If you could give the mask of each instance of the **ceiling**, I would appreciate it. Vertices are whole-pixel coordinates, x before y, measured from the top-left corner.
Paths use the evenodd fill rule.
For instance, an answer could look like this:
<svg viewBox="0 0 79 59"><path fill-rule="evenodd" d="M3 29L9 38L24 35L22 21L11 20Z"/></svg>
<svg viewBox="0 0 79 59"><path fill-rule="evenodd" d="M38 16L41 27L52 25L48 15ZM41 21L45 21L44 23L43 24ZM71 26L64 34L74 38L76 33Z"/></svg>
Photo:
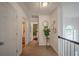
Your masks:
<svg viewBox="0 0 79 59"><path fill-rule="evenodd" d="M21 6L25 13L27 13L27 9L28 11L28 13L34 15L44 14L48 14L52 12L50 11L52 11L60 4L57 2L48 2L48 3L47 7L40 7L40 2L19 2L18 4Z"/></svg>

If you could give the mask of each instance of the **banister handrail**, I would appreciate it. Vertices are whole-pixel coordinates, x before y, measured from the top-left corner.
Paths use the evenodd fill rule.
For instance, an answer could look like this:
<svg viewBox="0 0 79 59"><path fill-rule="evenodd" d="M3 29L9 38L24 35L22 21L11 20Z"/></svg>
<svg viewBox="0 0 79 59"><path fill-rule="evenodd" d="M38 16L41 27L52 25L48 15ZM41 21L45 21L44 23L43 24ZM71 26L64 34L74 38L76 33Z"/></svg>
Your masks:
<svg viewBox="0 0 79 59"><path fill-rule="evenodd" d="M64 38L60 36L58 36L58 38L63 39L76 44L79 45L79 42L72 40L70 40L66 38Z"/></svg>

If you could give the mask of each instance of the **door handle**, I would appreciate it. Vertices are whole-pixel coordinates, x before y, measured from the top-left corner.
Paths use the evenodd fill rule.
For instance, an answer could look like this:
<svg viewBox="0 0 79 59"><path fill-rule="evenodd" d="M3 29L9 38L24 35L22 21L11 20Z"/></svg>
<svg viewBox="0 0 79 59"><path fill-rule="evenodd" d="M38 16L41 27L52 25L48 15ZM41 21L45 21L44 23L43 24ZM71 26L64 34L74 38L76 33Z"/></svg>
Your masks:
<svg viewBox="0 0 79 59"><path fill-rule="evenodd" d="M5 44L2 42L0 42L0 46L3 45Z"/></svg>

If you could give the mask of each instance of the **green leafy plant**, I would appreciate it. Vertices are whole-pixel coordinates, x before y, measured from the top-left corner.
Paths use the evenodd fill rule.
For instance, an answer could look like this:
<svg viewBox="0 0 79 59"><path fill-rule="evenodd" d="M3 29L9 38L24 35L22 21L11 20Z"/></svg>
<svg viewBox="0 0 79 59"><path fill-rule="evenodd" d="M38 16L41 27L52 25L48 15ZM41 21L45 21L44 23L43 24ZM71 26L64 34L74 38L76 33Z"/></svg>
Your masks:
<svg viewBox="0 0 79 59"><path fill-rule="evenodd" d="M47 47L47 43L49 38L50 32L50 28L49 30L48 26L44 26L44 31L43 29L44 33L44 34L46 38L46 49Z"/></svg>
<svg viewBox="0 0 79 59"><path fill-rule="evenodd" d="M36 36L37 35L37 31L33 31L33 36Z"/></svg>
<svg viewBox="0 0 79 59"><path fill-rule="evenodd" d="M44 33L45 36L47 40L48 39L50 38L48 36L50 35L49 31L50 33L50 28L49 30L48 26L44 26L44 31L43 29Z"/></svg>

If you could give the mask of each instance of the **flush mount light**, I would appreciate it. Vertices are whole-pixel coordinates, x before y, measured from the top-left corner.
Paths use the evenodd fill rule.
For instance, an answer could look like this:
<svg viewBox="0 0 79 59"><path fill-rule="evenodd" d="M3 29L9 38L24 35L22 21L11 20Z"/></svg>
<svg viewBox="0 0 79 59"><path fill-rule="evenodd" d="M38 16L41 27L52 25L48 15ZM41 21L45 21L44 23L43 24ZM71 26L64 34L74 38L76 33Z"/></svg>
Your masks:
<svg viewBox="0 0 79 59"><path fill-rule="evenodd" d="M45 7L47 6L47 2L43 2L42 6Z"/></svg>
<svg viewBox="0 0 79 59"><path fill-rule="evenodd" d="M40 5L42 7L47 7L48 3L46 2L41 2Z"/></svg>

